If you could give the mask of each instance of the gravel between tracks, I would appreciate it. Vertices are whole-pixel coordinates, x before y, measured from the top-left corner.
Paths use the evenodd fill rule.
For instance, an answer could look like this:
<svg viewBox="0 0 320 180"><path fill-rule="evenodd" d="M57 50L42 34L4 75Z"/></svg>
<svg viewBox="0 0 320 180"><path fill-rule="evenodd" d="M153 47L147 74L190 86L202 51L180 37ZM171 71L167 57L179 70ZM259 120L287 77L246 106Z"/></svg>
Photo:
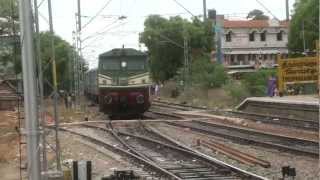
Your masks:
<svg viewBox="0 0 320 180"><path fill-rule="evenodd" d="M134 166L125 158L117 154L103 148L98 149L102 152L97 151L97 145L94 144L82 139L81 137L65 132L61 132L59 136L60 136L60 140L62 149L62 160L72 159L75 160L91 160L93 168L93 180L99 180L103 177L113 174L114 170L135 170L138 174L142 175L143 171ZM71 128L78 132L105 140L107 143L114 144L116 147L118 143L105 133L100 133L88 128ZM107 155L103 154L107 152ZM52 166L55 164L51 164Z"/></svg>
<svg viewBox="0 0 320 180"><path fill-rule="evenodd" d="M229 125L234 125L246 128L254 129L255 130L267 132L292 137L297 137L305 139L314 141L318 141L319 139L318 133L304 130L287 127L276 125L261 123L259 123L244 119L240 118L235 118L222 116L218 116L214 115L204 112L195 112L192 111L188 112L177 112L177 114L191 115L195 115L207 117L212 118L206 122L221 123Z"/></svg>
<svg viewBox="0 0 320 180"><path fill-rule="evenodd" d="M230 159L222 154L217 154L206 148L202 147L197 147L201 151L219 159L227 163L232 164L240 168L260 175L272 179L276 179L281 177L281 167L289 165L296 168L297 174L296 180L314 180L318 179L319 172L318 159L309 157L293 155L288 153L282 152L276 150L266 149L259 147L244 145L236 144L224 139L211 136L207 136L208 138L212 138L220 142L239 150L253 155L268 161L272 164L270 168L264 168L257 166L249 166L242 164ZM195 145L196 140L202 136L197 133L194 133L187 129L173 127L165 124L153 124L153 127L155 127L162 132L169 136L183 143L191 145Z"/></svg>

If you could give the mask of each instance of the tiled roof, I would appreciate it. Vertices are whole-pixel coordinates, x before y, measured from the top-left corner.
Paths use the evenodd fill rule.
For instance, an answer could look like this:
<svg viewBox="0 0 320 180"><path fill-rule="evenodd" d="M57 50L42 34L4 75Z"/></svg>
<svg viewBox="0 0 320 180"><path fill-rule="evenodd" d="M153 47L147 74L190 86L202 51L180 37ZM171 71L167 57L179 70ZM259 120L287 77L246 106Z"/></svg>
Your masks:
<svg viewBox="0 0 320 180"><path fill-rule="evenodd" d="M270 20L224 20L223 23L224 28L263 28L270 27ZM289 26L289 22L285 21L280 21L279 26L280 27L287 27Z"/></svg>

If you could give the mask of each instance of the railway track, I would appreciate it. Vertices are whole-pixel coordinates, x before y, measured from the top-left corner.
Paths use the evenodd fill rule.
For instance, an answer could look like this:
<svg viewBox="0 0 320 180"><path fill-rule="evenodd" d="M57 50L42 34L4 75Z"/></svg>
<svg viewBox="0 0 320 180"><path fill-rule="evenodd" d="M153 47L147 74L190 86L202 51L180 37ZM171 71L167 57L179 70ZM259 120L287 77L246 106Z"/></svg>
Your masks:
<svg viewBox="0 0 320 180"><path fill-rule="evenodd" d="M319 122L317 121L307 120L294 118L284 117L272 115L267 115L256 113L252 113L240 111L226 111L232 116L236 116L236 117L248 119L253 121L279 125L287 127L291 127L301 129L313 131L319 131Z"/></svg>
<svg viewBox="0 0 320 180"><path fill-rule="evenodd" d="M293 153L301 154L315 157L319 157L319 143L314 141L289 137L281 136L272 134L268 134L263 132L255 131L243 128L236 127L216 124L206 122L202 121L193 121L189 122L178 123L174 122L166 122L167 124L178 127L187 128L191 129L191 130L207 134L221 137L225 138L239 142L244 142L261 146L268 148L274 148L283 151L289 151Z"/></svg>
<svg viewBox="0 0 320 180"><path fill-rule="evenodd" d="M169 102L161 101L157 100L153 100L152 103L152 105L156 105L157 106L166 108L170 108L178 110L186 111L191 110L208 110L207 107L201 107L184 104L181 104Z"/></svg>
<svg viewBox="0 0 320 180"><path fill-rule="evenodd" d="M171 176L169 179L207 180L212 179L262 179L266 179L264 178L247 172L208 157L204 156L171 141L156 133L149 131L140 129L138 132L132 133L120 131L113 129L112 125L109 125L110 128L100 127L90 125L85 127L93 128L112 134L127 150L129 152L143 159L147 162L157 165L161 172L165 172L166 177Z"/></svg>
<svg viewBox="0 0 320 180"><path fill-rule="evenodd" d="M249 112L230 110L216 110L208 109L205 107L200 107L194 106L175 103L171 103L157 100L152 104L155 106L162 108L172 109L181 111L200 110L207 110L217 115L222 115L224 116L240 118L256 122L261 122L263 123L276 125L284 127L288 127L312 131L319 131L319 122L317 121L301 119L297 118L285 117L273 115L269 115Z"/></svg>

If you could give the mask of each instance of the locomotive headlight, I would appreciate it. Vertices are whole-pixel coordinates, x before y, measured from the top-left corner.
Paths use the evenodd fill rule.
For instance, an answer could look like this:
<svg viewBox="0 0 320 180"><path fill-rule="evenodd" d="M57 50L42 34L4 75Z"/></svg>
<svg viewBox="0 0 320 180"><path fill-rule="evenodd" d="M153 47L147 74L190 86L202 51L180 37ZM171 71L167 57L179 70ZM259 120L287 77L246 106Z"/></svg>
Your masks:
<svg viewBox="0 0 320 180"><path fill-rule="evenodd" d="M127 62L126 61L122 61L121 63L121 67L124 68L128 67L127 66Z"/></svg>
<svg viewBox="0 0 320 180"><path fill-rule="evenodd" d="M108 95L104 97L105 101L107 104L111 104L112 102L112 96L110 95Z"/></svg>
<svg viewBox="0 0 320 180"><path fill-rule="evenodd" d="M144 96L140 94L141 95L136 96L136 102L139 104L143 104L144 102Z"/></svg>

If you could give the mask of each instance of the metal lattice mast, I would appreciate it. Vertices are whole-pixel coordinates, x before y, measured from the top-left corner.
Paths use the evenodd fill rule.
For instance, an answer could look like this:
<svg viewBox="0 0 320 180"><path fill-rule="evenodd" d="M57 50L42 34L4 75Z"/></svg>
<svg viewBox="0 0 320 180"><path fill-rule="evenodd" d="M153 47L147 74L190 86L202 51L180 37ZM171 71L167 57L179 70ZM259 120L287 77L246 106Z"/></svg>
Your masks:
<svg viewBox="0 0 320 180"><path fill-rule="evenodd" d="M48 0L48 6L49 18L49 22L51 38L51 55L52 67L53 83L54 93L53 91L54 97L54 109L55 129L55 135L56 147L55 151L56 155L56 167L58 171L61 171L60 151L60 146L58 134L59 130L59 125L58 106L58 99L59 93L58 95L57 78L56 67L55 52L55 48L54 35L53 26L52 13L51 0Z"/></svg>
<svg viewBox="0 0 320 180"><path fill-rule="evenodd" d="M31 1L21 0L19 2L19 7L20 27L21 31L20 35L21 41L23 78L25 113L26 126L27 146L28 175L29 180L40 180L41 178L40 160L39 141L39 131L37 115L36 83L34 64L34 50L32 20L32 10Z"/></svg>
<svg viewBox="0 0 320 180"><path fill-rule="evenodd" d="M81 33L82 29L81 16L81 0L78 0L77 3L77 7L78 11L77 15L78 21L77 35L78 47L79 57L78 61L79 69L79 104L82 110L81 102L81 98L83 95L83 76L84 78L83 71L83 65L84 65L82 57L82 48Z"/></svg>
<svg viewBox="0 0 320 180"><path fill-rule="evenodd" d="M44 112L45 106L44 101L44 97L43 78L43 73L42 66L41 51L40 47L41 43L40 40L39 23L38 8L38 4L37 0L34 0L34 4L35 18L34 17L35 22L36 40L36 56L37 62L38 74L39 102L39 116L40 116L39 120L42 127L42 171L46 172L48 169L47 170L47 165L46 142L46 133L45 128L46 124L44 116L45 116Z"/></svg>

